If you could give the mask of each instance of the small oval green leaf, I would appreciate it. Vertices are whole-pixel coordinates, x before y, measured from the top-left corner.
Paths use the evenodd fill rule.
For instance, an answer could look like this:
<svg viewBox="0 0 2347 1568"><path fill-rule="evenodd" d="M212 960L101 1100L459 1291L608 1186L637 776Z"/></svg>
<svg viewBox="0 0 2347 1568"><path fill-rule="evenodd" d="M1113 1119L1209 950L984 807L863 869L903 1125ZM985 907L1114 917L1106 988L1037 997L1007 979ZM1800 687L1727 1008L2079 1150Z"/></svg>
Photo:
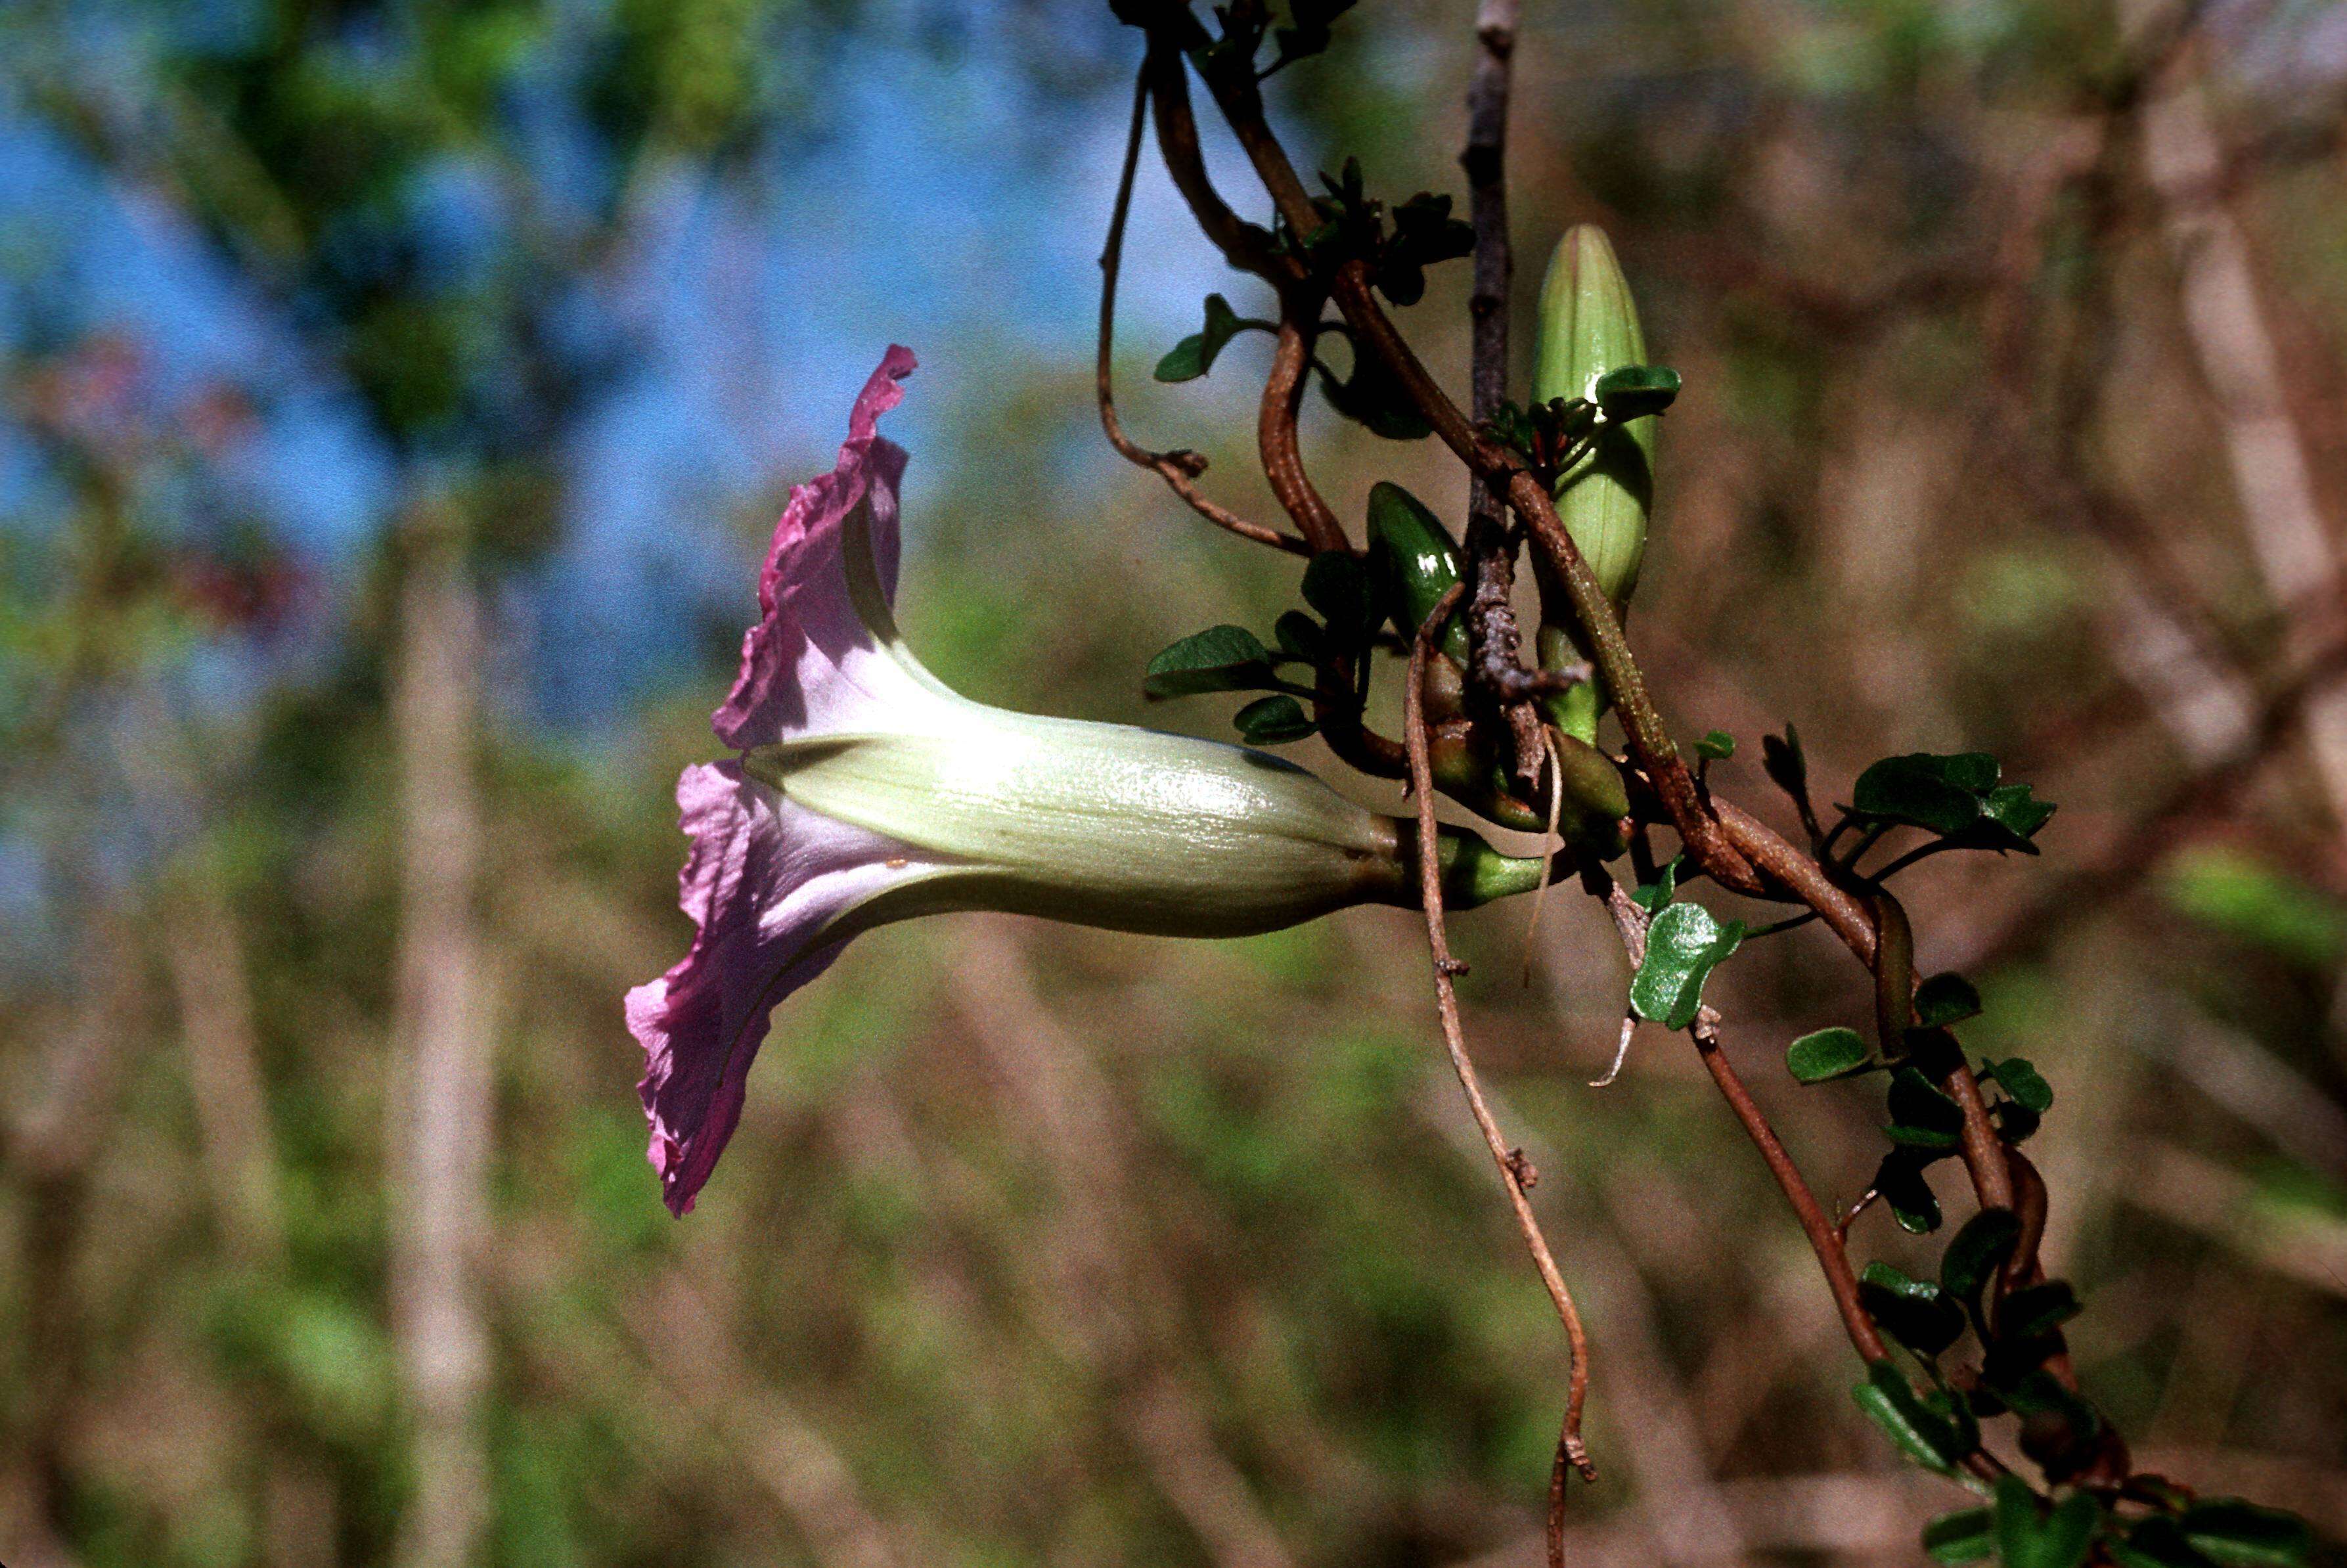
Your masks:
<svg viewBox="0 0 2347 1568"><path fill-rule="evenodd" d="M1793 1077L1803 1083L1818 1083L1864 1071L1871 1065L1867 1043L1855 1030L1839 1025L1809 1033L1794 1040L1787 1050L1787 1065Z"/></svg>
<svg viewBox="0 0 2347 1568"><path fill-rule="evenodd" d="M1234 723L1245 740L1255 744L1279 744L1307 738L1317 727L1293 696L1277 694L1249 702L1235 713Z"/></svg>

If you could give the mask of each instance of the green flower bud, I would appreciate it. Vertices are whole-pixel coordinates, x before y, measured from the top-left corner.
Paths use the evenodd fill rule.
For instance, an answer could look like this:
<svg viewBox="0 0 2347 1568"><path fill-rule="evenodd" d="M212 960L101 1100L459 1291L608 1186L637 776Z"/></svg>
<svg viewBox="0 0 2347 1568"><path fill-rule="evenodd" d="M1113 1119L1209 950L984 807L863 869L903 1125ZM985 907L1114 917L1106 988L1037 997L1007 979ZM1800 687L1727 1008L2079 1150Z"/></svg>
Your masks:
<svg viewBox="0 0 2347 1568"><path fill-rule="evenodd" d="M1414 637L1445 595L1460 580L1462 569L1459 550L1439 519L1412 495L1398 485L1381 481L1371 489L1368 509L1368 555L1383 600L1398 629L1406 639ZM1463 612L1451 617L1437 647L1462 665L1468 657L1468 631Z"/></svg>
<svg viewBox="0 0 2347 1568"><path fill-rule="evenodd" d="M1596 401L1598 379L1620 368L1645 364L1645 349L1635 303L1610 242L1601 230L1584 223L1566 231L1552 259L1543 286L1532 391L1537 404L1562 398ZM1636 582L1645 547L1653 487L1654 421L1644 417L1600 423L1587 452L1559 477L1555 493L1560 518L1618 611L1624 608ZM1560 668L1586 654L1563 631L1576 622L1545 565L1535 559L1543 591L1544 628L1537 645L1544 667ZM1593 684L1552 702L1552 714L1569 735L1594 742L1604 695Z"/></svg>

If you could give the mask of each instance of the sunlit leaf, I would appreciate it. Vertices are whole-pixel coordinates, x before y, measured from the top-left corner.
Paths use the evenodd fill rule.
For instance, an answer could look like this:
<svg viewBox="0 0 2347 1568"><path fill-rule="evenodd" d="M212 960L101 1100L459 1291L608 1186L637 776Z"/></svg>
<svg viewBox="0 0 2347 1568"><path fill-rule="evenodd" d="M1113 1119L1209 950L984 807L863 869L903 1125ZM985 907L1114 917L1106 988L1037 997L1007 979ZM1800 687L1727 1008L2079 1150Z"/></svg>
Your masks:
<svg viewBox="0 0 2347 1568"><path fill-rule="evenodd" d="M1638 1015L1675 1030L1691 1025L1700 1006L1702 987L1713 968L1735 952L1746 930L1739 922L1720 922L1700 905L1676 902L1665 907L1648 927L1646 956L1630 987L1630 1003Z"/></svg>

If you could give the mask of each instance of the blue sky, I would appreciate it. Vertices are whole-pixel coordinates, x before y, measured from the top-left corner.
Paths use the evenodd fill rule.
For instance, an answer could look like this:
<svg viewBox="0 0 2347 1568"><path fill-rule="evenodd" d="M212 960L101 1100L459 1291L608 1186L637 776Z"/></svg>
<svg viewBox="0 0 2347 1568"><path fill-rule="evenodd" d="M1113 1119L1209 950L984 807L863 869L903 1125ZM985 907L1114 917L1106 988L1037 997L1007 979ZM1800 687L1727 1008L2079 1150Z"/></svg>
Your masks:
<svg viewBox="0 0 2347 1568"><path fill-rule="evenodd" d="M570 504L558 555L507 597L536 711L556 719L607 720L662 679L672 611L749 599L733 504L826 465L853 396L889 342L912 344L924 361L917 395L891 425L897 438L933 452L1010 355L1074 366L1088 360L1097 303L1097 254L1114 186L1128 101L1121 87L1038 106L1034 87L979 26L953 53L892 42L885 26L829 78L824 135L730 186L681 169L648 192L630 259L613 292L579 306L621 316L649 348L566 438ZM222 380L256 390L265 417L260 435L219 478L333 589L348 589L397 502L398 476L332 375L285 322L272 318L159 197L103 178L26 118L0 116L0 335L21 345L32 325L26 301L141 343L159 395ZM1200 297L1229 280L1146 159L1128 244L1147 264L1129 268L1121 311L1129 360L1137 364L1194 328ZM420 199L457 265L500 216L462 169L452 169ZM22 441L0 419L0 530L39 527L39 477ZM1247 189L1234 149L1220 149L1232 190ZM563 650L559 668L530 655L531 644ZM561 157L559 133L538 139L545 158ZM908 516L909 548L919 550L918 506Z"/></svg>

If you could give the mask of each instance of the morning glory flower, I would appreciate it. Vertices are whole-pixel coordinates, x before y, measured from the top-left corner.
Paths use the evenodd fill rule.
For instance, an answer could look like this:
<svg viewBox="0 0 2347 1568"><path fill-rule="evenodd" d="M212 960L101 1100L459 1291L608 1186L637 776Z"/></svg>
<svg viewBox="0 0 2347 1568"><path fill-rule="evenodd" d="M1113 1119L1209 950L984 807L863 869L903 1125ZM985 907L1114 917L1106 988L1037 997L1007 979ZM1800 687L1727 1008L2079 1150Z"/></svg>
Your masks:
<svg viewBox="0 0 2347 1568"><path fill-rule="evenodd" d="M651 1126L649 1154L673 1213L687 1213L739 1120L747 1073L777 1003L823 972L855 934L916 915L984 908L1152 934L1216 938L1266 932L1358 903L1416 904L1414 827L1353 804L1300 768L1264 752L1133 727L1005 712L961 698L925 669L905 646L893 617L904 451L876 433L916 364L909 350L892 346L856 402L835 470L794 489L774 533L760 585L761 620L747 632L735 687L712 722L733 757L686 768L676 791L689 847L679 897L697 933L681 962L626 997L627 1023L648 1056L640 1092ZM1461 907L1536 885L1541 863L1503 857L1476 836L1445 831L1442 847L1451 900Z"/></svg>

